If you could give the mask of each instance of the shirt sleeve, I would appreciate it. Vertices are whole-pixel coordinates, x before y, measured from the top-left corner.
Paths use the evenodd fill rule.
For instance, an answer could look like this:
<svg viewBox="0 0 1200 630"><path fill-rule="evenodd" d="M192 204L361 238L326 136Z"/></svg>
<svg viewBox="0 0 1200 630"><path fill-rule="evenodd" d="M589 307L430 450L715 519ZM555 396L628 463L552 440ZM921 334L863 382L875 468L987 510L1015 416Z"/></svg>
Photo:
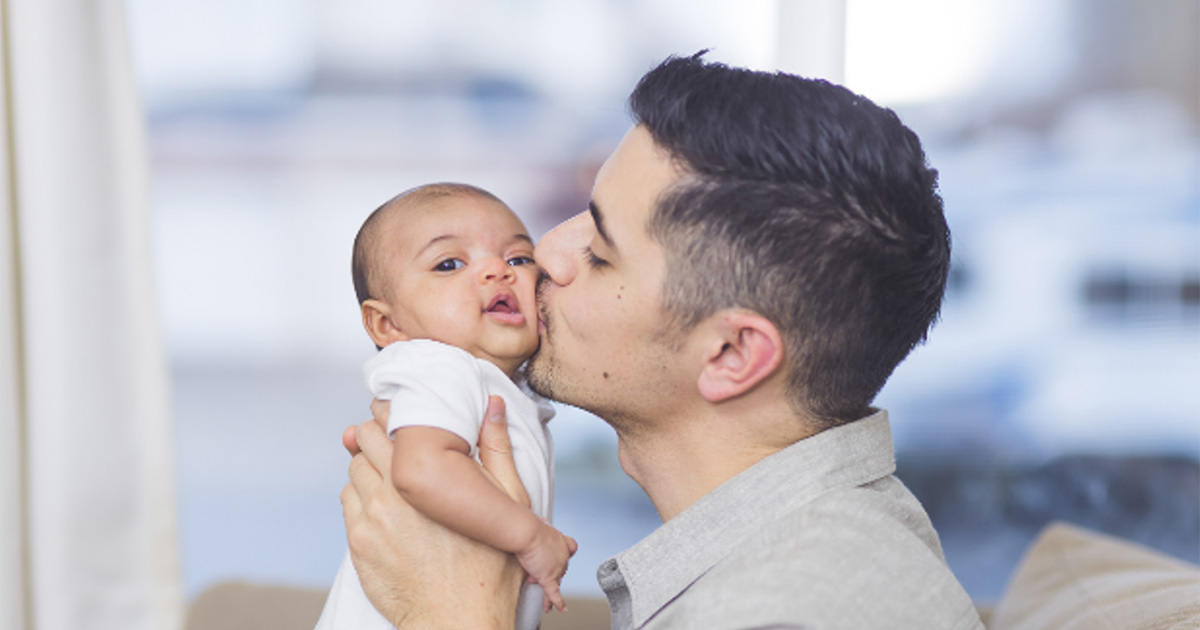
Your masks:
<svg viewBox="0 0 1200 630"><path fill-rule="evenodd" d="M388 434L401 427L424 426L446 429L470 443L474 457L487 397L477 360L463 350L433 341L415 340L389 345L367 363L364 370L368 387L374 397L391 402L388 423Z"/></svg>

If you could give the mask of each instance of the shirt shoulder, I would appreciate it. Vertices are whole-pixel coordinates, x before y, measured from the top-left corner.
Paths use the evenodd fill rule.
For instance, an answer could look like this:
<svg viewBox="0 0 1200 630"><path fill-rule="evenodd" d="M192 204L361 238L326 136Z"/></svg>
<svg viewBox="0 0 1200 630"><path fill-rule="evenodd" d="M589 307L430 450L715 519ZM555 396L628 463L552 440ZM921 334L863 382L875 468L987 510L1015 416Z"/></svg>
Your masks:
<svg viewBox="0 0 1200 630"><path fill-rule="evenodd" d="M972 602L945 563L936 534L919 502L892 476L862 486L832 490L797 510L767 524L691 585L673 604L663 609L647 627L757 628L762 627L788 627L834 629L905 628L974 630L982 627Z"/></svg>

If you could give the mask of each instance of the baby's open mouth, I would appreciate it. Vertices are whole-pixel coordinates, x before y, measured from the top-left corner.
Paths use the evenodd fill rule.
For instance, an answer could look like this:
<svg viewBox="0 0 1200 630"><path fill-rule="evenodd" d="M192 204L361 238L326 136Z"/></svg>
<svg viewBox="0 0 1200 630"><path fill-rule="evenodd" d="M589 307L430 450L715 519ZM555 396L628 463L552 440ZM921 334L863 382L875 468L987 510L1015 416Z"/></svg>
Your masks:
<svg viewBox="0 0 1200 630"><path fill-rule="evenodd" d="M504 294L497 294L491 301L486 311L488 312L511 313L516 312L513 303L515 301L511 296Z"/></svg>
<svg viewBox="0 0 1200 630"><path fill-rule="evenodd" d="M484 312L494 318L506 323L519 324L524 323L525 319L524 315L518 310L518 305L514 296L504 293L498 293L491 300Z"/></svg>

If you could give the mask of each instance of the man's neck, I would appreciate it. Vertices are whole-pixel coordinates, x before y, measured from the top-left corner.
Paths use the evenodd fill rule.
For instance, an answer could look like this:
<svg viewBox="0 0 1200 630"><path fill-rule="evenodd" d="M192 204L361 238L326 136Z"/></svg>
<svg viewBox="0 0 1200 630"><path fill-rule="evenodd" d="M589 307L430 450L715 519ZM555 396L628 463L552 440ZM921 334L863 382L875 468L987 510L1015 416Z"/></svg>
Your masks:
<svg viewBox="0 0 1200 630"><path fill-rule="evenodd" d="M641 486L655 506L664 523L730 479L767 457L817 432L789 410L781 410L772 415L762 411L751 417L732 418L713 415L688 418L676 423L669 423L658 432L639 432L630 436L618 431L620 460L623 470Z"/></svg>

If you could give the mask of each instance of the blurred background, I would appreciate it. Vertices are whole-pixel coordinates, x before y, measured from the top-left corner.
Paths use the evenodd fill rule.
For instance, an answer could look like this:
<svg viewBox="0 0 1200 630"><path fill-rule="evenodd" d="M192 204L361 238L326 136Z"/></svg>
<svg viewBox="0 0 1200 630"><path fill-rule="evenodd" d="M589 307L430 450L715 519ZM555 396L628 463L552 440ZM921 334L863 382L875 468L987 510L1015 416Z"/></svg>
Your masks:
<svg viewBox="0 0 1200 630"><path fill-rule="evenodd" d="M402 189L430 181L463 180L494 191L520 214L535 237L584 208L595 171L630 125L623 100L642 73L667 56L709 48L712 61L828 77L894 109L922 138L941 185L954 242L952 282L941 319L928 342L901 366L877 402L891 411L901 477L925 503L941 533L947 558L973 598L996 599L1034 532L1056 517L1133 539L1196 563L1200 559L1200 3L1195 0L848 0L844 2L652 0L406 0L128 0L129 25L151 143L156 281L171 362L185 595L190 598L219 580L238 578L320 587L330 584L345 547L338 496L349 459L339 444L342 429L369 417L360 364L374 352L361 327L349 276L350 243L366 214ZM593 568L658 526L657 513L616 463L614 434L602 421L562 406L552 426L558 449L557 525L581 543L563 590L598 597Z"/></svg>

